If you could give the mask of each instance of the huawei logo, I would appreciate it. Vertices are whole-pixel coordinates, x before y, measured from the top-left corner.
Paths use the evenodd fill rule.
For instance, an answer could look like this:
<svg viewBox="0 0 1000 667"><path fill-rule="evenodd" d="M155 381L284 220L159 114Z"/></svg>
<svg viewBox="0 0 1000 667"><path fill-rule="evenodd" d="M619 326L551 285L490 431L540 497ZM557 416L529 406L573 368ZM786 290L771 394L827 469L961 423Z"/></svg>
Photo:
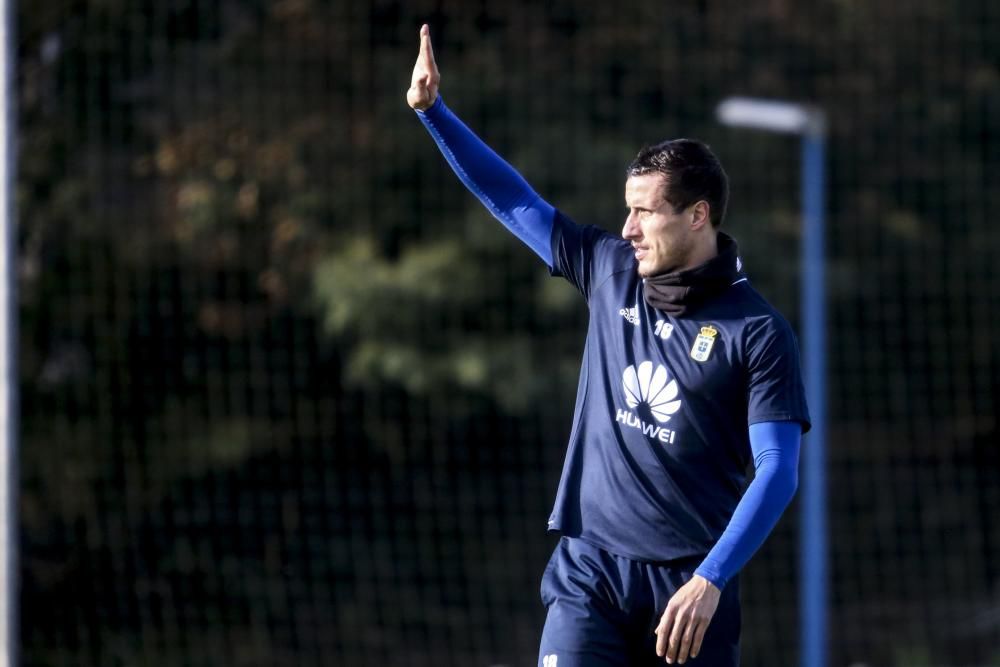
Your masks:
<svg viewBox="0 0 1000 667"><path fill-rule="evenodd" d="M667 370L660 364L653 372L653 363L649 361L638 364L638 371L633 364L626 368L623 375L623 386L625 391L627 404L631 408L635 408L641 403L645 403L656 420L661 423L669 421L671 415L679 410L682 401L677 400L678 390L676 380L668 380Z"/></svg>

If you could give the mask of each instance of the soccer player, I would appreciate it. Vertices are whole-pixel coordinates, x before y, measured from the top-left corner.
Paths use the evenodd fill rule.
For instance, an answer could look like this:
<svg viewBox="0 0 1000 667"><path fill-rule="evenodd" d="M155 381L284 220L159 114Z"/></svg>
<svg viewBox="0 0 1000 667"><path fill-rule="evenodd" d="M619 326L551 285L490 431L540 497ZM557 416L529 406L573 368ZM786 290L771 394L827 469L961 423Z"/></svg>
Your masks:
<svg viewBox="0 0 1000 667"><path fill-rule="evenodd" d="M766 538L794 494L801 434L810 428L794 335L786 320L753 289L743 272L735 241L720 230L729 194L726 173L709 148L696 140L676 139L642 149L628 167L624 193L627 213L620 238L593 226L579 226L536 194L523 178L479 139L443 103L428 27L424 25L407 99L458 176L496 218L540 256L553 274L568 279L584 296L591 312L572 428L549 529L562 535L542 578L542 599L548 610L539 652L538 667L637 665L671 663L725 667L739 664L740 615L736 574ZM756 472L748 487L744 480L751 460Z"/></svg>

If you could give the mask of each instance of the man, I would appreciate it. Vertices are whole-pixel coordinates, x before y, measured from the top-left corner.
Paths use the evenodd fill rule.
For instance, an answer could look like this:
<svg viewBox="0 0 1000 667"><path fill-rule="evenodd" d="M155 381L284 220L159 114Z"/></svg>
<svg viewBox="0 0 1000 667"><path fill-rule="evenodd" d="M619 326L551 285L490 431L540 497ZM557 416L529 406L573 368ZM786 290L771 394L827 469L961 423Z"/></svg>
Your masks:
<svg viewBox="0 0 1000 667"><path fill-rule="evenodd" d="M536 194L514 169L495 154L450 112L438 94L440 80L427 25L420 30L420 48L407 98L459 177L490 211L547 263L553 274L567 278L585 296L591 313L569 445L549 529L563 534L542 578L542 598L548 610L539 653L539 667L677 663L728 667L739 663L740 616L736 573L765 539L796 490L800 436L809 426L794 335L786 321L752 288L743 274L735 241L720 231L728 196L727 176L713 153L702 143L681 138L643 149L626 171L625 200L628 211L620 239L598 228L578 226ZM756 474L744 493L746 470L752 459Z"/></svg>

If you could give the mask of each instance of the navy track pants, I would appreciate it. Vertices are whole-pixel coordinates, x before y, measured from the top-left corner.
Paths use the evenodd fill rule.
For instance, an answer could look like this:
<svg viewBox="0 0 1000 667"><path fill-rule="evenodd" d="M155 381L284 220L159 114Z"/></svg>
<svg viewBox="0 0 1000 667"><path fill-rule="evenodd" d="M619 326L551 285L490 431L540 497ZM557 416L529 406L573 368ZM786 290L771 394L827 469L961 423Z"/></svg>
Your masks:
<svg viewBox="0 0 1000 667"><path fill-rule="evenodd" d="M548 611L540 645L538 667L612 667L666 665L665 659L656 656L654 631L671 595L690 579L701 558L655 563L636 561L612 554L583 540L563 536L555 549L542 578L541 597ZM698 657L684 662L689 667L737 667L739 662L740 612L738 582L735 577L723 590L719 605L707 631Z"/></svg>

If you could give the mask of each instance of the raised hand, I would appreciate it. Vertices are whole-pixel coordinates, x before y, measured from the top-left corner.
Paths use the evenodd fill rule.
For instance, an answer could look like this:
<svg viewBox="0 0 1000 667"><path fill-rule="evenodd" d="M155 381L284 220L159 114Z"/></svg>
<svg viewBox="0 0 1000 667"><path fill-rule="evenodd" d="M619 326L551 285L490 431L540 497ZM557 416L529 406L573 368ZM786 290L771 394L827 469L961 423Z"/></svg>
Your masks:
<svg viewBox="0 0 1000 667"><path fill-rule="evenodd" d="M413 71L410 87L407 92L407 101L410 107L416 110L424 110L430 107L437 98L440 80L440 75L434 57L428 25L424 23L420 30L420 44L418 56Z"/></svg>

